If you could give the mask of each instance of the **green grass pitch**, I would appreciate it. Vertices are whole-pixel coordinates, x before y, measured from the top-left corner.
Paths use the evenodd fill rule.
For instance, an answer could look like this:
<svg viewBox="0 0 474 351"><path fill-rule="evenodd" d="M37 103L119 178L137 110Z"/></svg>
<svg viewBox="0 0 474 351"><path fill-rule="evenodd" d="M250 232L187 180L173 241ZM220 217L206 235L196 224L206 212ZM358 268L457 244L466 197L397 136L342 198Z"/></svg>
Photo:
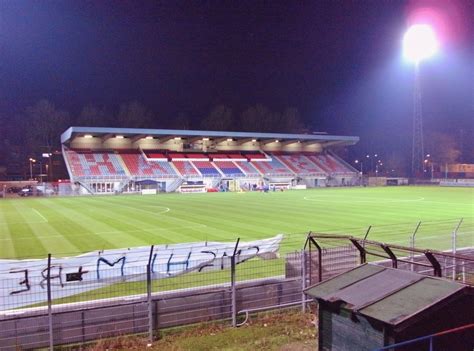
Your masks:
<svg viewBox="0 0 474 351"><path fill-rule="evenodd" d="M418 221L423 221L417 236L417 246L444 249L450 249L451 233L460 217L464 219L459 231L458 246L474 246L474 188L410 187L379 187L375 188L335 188L263 193L172 194L143 196L137 195L10 199L0 200L0 258L18 258L43 257L49 252L56 256L68 256L88 251L155 244L203 241L233 241L239 236L242 241L269 237L279 233L304 237L304 233L310 230L320 232L336 232L362 236L369 225L373 226L370 238L391 243L406 244Z"/></svg>

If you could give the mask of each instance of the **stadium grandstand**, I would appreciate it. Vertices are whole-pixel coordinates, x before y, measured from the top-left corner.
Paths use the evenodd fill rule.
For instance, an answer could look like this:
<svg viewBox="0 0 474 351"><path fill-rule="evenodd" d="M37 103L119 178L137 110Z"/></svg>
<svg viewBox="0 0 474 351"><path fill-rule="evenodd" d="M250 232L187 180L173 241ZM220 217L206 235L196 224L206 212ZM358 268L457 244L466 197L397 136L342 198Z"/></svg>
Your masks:
<svg viewBox="0 0 474 351"><path fill-rule="evenodd" d="M334 147L354 145L359 141L358 137L321 134L295 134L232 132L185 130L139 129L84 127L70 127L61 135L62 151L71 182L75 184L80 193L113 193L155 191L168 192L178 191L185 192L203 192L213 190L268 189L289 188L297 186L312 187L355 185L359 179L359 172L330 150Z"/></svg>

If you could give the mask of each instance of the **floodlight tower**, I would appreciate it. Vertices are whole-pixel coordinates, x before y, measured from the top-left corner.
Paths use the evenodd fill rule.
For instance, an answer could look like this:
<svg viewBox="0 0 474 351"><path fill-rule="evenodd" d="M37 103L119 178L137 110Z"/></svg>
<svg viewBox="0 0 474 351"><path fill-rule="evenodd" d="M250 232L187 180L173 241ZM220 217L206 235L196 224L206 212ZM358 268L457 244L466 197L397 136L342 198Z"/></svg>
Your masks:
<svg viewBox="0 0 474 351"><path fill-rule="evenodd" d="M403 53L405 58L414 64L414 85L413 124L412 158L411 171L412 177L423 173L424 149L422 111L422 99L420 79L420 65L422 61L427 59L435 54L438 50L438 43L434 31L429 25L423 24L417 24L410 27L405 34L403 40Z"/></svg>

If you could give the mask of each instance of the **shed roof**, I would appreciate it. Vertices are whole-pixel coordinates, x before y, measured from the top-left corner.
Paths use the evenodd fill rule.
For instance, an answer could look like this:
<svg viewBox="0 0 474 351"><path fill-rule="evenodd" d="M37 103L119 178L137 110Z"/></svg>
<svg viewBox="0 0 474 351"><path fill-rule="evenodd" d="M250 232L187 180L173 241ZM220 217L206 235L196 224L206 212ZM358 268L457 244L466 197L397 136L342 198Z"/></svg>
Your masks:
<svg viewBox="0 0 474 351"><path fill-rule="evenodd" d="M465 289L470 289L462 284L439 278L431 277L412 272L383 267L369 264L365 264L307 289L307 294L320 300L332 303L343 303L345 308L388 324L396 326L420 313L435 304Z"/></svg>

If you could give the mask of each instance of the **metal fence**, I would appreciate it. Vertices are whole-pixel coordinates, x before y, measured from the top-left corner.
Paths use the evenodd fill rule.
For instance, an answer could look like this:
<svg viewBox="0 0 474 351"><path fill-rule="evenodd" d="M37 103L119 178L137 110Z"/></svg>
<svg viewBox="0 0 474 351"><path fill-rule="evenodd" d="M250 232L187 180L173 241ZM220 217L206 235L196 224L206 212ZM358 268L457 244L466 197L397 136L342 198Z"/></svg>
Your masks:
<svg viewBox="0 0 474 351"><path fill-rule="evenodd" d="M233 251L213 262L214 268L209 270L203 267L181 275L157 276L153 269L153 247L143 249L148 262L147 267L130 265L125 269L117 256L103 257L111 264L93 281L83 280L82 285L75 284L87 274L99 275L99 272L89 267L79 267L74 271L67 271L55 264L56 260L50 254L47 261L32 260L31 264L40 270L43 278L36 291L29 287L27 272L15 272L15 278L4 280L0 283L0 289L7 289L11 299L0 302L0 350L32 349L67 344L83 344L94 340L128 334L142 334L152 342L163 328L220 320L236 327L246 322L253 312L296 306L305 311L309 302L303 292L306 287L352 268L361 263L373 261L402 269L410 269L426 274L439 275L435 261L441 268L441 275L468 283L473 283L474 259L470 253L463 253L459 246L472 246L473 231L469 221L454 220L352 229L342 229L326 234L305 233L286 235L280 246L279 257L271 259L257 258L241 259L237 241ZM424 238L438 234L445 250L451 248L454 240L456 253L417 249L410 246L412 236L416 236L416 243L423 242ZM395 241L389 245L375 240L383 235L386 242ZM397 245L404 237L406 246ZM206 250L205 242L200 249Z"/></svg>
<svg viewBox="0 0 474 351"><path fill-rule="evenodd" d="M461 282L465 284L474 285L474 229L472 220L460 220L426 222L423 226L421 222L416 223L412 234L405 240L410 243L406 245L400 245L390 239L391 227L368 227L363 237L356 237L351 235L310 233L306 244L308 248L311 264L309 268L310 283L319 282L343 272L360 264L370 262L389 267L413 271L423 274L447 278ZM425 240L431 238L429 249L420 249L421 245L415 245L415 239L417 235ZM369 240L369 236L381 237L380 233L384 233L384 241ZM410 226L404 224L393 226L397 229ZM378 231L378 235L373 234Z"/></svg>
<svg viewBox="0 0 474 351"><path fill-rule="evenodd" d="M117 256L103 256L105 271L96 271L90 267L79 267L74 271L66 271L50 254L47 261L32 260L30 264L41 272L43 278L34 289L27 271L14 271L14 278L1 281L0 287L10 295L0 305L0 350L32 349L67 344L81 344L98 339L129 334L144 334L152 342L162 329L196 323L220 320L227 321L236 327L249 312L301 304L305 285L301 251L306 237L305 233L289 236L281 243L279 257L271 259L259 258L241 259L237 240L234 251L212 262L215 267L200 267L187 273L167 277L157 276L153 269L153 246L142 253L148 257L148 266L124 266ZM97 275L97 279L80 281L87 274ZM207 250L204 243L201 248L194 246L192 250ZM191 267L198 266L191 261L185 264Z"/></svg>

